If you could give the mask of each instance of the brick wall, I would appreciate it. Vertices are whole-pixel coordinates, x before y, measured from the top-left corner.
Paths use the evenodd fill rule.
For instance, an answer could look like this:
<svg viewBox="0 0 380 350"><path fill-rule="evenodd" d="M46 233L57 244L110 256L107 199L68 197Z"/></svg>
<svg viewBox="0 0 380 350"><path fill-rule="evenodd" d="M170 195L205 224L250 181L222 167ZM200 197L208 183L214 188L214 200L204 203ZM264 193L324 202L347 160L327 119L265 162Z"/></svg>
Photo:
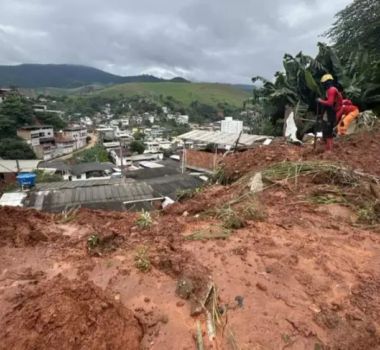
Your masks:
<svg viewBox="0 0 380 350"><path fill-rule="evenodd" d="M16 173L0 173L0 192L4 190L6 188L11 184L16 184Z"/></svg>
<svg viewBox="0 0 380 350"><path fill-rule="evenodd" d="M216 168L219 162L222 158L222 154L216 154L203 151L194 150L186 149L186 166L193 169L199 170L214 171Z"/></svg>

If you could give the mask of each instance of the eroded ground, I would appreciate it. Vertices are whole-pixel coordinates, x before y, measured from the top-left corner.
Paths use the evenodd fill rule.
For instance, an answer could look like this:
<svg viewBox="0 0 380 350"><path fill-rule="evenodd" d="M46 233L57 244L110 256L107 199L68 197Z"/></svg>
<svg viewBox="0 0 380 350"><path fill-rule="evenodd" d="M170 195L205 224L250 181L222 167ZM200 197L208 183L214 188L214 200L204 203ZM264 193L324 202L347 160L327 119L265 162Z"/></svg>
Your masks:
<svg viewBox="0 0 380 350"><path fill-rule="evenodd" d="M361 134L339 143L336 155L315 155L310 146L302 149L280 144L231 156L225 160L225 174L234 181L227 186L215 185L162 213L153 213L153 224L137 225L138 214L81 210L68 216L43 214L31 210L0 208L0 311L0 349L196 349L196 322L200 320L206 349L380 349L380 214L377 177L380 173L378 152L380 131ZM285 160L300 161L322 159L360 170L356 173L316 171L266 182L264 191L257 195L250 192L250 180L254 172ZM206 321L209 311L219 316L215 337L207 331Z"/></svg>

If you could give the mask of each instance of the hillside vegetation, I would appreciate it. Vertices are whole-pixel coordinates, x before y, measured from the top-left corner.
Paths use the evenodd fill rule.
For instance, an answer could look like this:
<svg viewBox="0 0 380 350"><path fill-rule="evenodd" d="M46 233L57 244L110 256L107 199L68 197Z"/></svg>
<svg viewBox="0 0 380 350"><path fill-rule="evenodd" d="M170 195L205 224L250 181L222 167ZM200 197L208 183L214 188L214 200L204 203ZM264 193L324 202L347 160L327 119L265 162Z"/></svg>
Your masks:
<svg viewBox="0 0 380 350"><path fill-rule="evenodd" d="M187 82L184 78L178 77L168 80L149 75L125 76L119 76L91 67L78 65L62 64L22 64L13 66L0 66L0 86L6 87L9 86L14 86L18 88L42 88L46 87L61 88L73 88L96 84L115 84L135 82L163 82L168 81L183 82Z"/></svg>
<svg viewBox="0 0 380 350"><path fill-rule="evenodd" d="M93 93L105 97L114 97L122 95L128 97L139 95L151 97L160 97L161 94L164 97L170 96L188 106L194 101L205 104L214 106L220 103L226 103L233 106L240 107L250 94L247 92L227 84L207 83L193 83L189 84L179 83L168 82L164 83L132 83L116 85L95 92Z"/></svg>

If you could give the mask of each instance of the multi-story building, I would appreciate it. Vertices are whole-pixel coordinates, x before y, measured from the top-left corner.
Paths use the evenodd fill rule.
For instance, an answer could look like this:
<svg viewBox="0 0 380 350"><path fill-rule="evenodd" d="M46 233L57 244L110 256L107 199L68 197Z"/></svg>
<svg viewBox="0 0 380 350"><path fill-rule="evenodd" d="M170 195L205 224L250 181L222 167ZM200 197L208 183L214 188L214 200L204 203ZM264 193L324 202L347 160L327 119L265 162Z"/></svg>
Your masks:
<svg viewBox="0 0 380 350"><path fill-rule="evenodd" d="M70 139L74 140L74 146L75 150L85 147L87 143L86 138L87 140L87 128L85 127L80 126L77 126L73 127L68 127L63 130L63 137L66 139Z"/></svg>
<svg viewBox="0 0 380 350"><path fill-rule="evenodd" d="M54 131L52 126L48 125L37 125L33 126L27 126L17 129L17 136L25 140L31 147L35 153L38 158L43 159L48 159L52 158L52 151L55 147Z"/></svg>
<svg viewBox="0 0 380 350"><path fill-rule="evenodd" d="M233 120L233 117L226 117L221 123L221 132L232 134L239 134L243 129L243 122L239 120Z"/></svg>

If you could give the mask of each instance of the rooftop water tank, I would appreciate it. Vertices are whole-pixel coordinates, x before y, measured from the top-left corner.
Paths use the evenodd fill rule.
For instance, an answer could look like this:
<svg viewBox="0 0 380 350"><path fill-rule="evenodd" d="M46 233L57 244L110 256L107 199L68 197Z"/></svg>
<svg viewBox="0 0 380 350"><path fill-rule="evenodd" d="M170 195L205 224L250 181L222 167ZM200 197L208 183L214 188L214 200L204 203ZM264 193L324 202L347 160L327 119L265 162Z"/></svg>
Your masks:
<svg viewBox="0 0 380 350"><path fill-rule="evenodd" d="M16 177L18 182L21 186L22 187L33 187L35 184L36 178L36 174L32 173L21 173Z"/></svg>

